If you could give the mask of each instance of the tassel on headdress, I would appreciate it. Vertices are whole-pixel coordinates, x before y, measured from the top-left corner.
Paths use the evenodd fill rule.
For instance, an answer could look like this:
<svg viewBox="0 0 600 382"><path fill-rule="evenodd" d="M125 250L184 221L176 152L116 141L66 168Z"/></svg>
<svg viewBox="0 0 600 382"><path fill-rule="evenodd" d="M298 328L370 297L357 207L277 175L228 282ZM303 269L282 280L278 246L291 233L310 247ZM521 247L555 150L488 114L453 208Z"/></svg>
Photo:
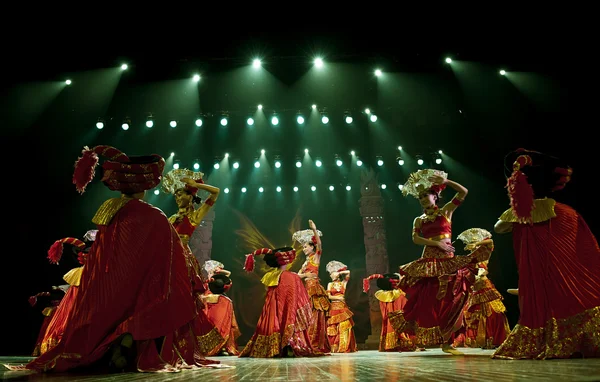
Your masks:
<svg viewBox="0 0 600 382"><path fill-rule="evenodd" d="M375 274L368 276L369 277L363 279L363 292L367 294L370 289L370 281L376 279L384 278L385 277L381 274Z"/></svg>
<svg viewBox="0 0 600 382"><path fill-rule="evenodd" d="M81 249L84 249L86 245L84 242L76 238L68 237L55 241L49 250L47 258L49 259L50 263L54 264L58 264L62 256L63 248L63 243L70 244L75 246Z"/></svg>
<svg viewBox="0 0 600 382"><path fill-rule="evenodd" d="M252 272L254 269L255 261L254 256L267 254L271 254L274 250L267 248L263 248L256 250L251 254L247 254L246 257L244 266L244 270L248 272Z"/></svg>

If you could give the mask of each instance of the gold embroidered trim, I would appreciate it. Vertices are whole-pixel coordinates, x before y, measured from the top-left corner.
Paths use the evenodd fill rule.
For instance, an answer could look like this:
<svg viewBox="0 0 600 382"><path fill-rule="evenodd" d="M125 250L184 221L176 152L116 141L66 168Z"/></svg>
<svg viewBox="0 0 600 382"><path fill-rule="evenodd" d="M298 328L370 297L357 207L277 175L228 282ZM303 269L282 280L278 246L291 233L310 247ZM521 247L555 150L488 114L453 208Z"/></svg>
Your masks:
<svg viewBox="0 0 600 382"><path fill-rule="evenodd" d="M280 333L275 333L267 336L265 335L257 335L254 341L252 340L249 341L241 353L240 357L269 358L277 357L280 353L281 345L281 337Z"/></svg>
<svg viewBox="0 0 600 382"><path fill-rule="evenodd" d="M112 198L107 200L100 206L92 220L93 223L97 225L108 225L112 219L120 209L133 199L128 197L124 197L118 198Z"/></svg>
<svg viewBox="0 0 600 382"><path fill-rule="evenodd" d="M200 352L204 355L208 355L216 349L220 351L225 344L227 339L223 338L217 328L213 328L211 331L206 334L197 337L197 343L199 347Z"/></svg>
<svg viewBox="0 0 600 382"><path fill-rule="evenodd" d="M493 245L482 245L469 255L449 257L447 254L437 247L427 246L424 250L423 254L421 258L410 263L400 266L400 272L406 276L402 282L403 285L411 286L421 279L429 277L437 277L454 274L460 269L467 267L469 265L489 260L493 249Z"/></svg>
<svg viewBox="0 0 600 382"><path fill-rule="evenodd" d="M600 357L600 334L597 330L600 326L600 305L570 317L558 320L554 318L547 321L544 327L536 328L530 328L523 325L517 324L502 345L493 353L492 358L503 359L537 359L568 358L578 352L585 358Z"/></svg>
<svg viewBox="0 0 600 382"><path fill-rule="evenodd" d="M314 278L310 279L305 279L305 285L309 296L310 296L313 308L313 309L321 311L328 311L330 308L330 301L324 288L320 283L319 279Z"/></svg>
<svg viewBox="0 0 600 382"><path fill-rule="evenodd" d="M532 212L532 219L533 223L538 223L546 221L557 216L554 210L556 203L555 199L547 198L541 199L534 199L534 208ZM514 213L512 209L507 209L499 218L500 221L514 223L522 223L519 219Z"/></svg>

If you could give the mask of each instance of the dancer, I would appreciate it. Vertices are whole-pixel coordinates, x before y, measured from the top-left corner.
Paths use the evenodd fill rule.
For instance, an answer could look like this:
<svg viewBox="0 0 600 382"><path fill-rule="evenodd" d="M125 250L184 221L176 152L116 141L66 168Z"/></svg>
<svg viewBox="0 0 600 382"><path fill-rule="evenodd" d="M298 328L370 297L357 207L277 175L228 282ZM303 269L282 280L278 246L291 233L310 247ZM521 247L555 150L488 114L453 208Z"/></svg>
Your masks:
<svg viewBox="0 0 600 382"><path fill-rule="evenodd" d="M209 284L208 286L209 281L214 275L218 273L223 274L228 277L230 277L231 273L230 271L224 269L223 263L213 260L207 260L202 267L206 274L205 283L205 290L206 288L205 294L210 294Z"/></svg>
<svg viewBox="0 0 600 382"><path fill-rule="evenodd" d="M44 304L41 312L44 317L32 354L33 357L37 357L48 350L42 347L42 345L48 326L56 312L56 310L65 294L65 291L68 290L68 285L61 287L55 286L52 287L52 292L41 292L33 296L29 297L28 301L32 308L33 307ZM40 300L44 300L44 303L40 304Z"/></svg>
<svg viewBox="0 0 600 382"><path fill-rule="evenodd" d="M488 260L478 264L478 273L472 288L472 292L469 296L465 312L466 331L465 336L465 345L469 347L479 347L485 349L494 349L504 342L510 330L507 318L505 313L506 309L502 302L503 298L488 277ZM480 246L485 245L493 249L492 234L484 229L472 228L461 233L457 238L466 245L465 250L472 252L477 250Z"/></svg>
<svg viewBox="0 0 600 382"><path fill-rule="evenodd" d="M329 312L329 317L327 321L327 334L332 353L349 353L357 351L357 346L353 328L355 323L352 318L353 314L350 310L345 301L345 294L348 281L350 278L350 272L344 264L338 261L330 261L326 267L327 272L329 273L332 281L327 285L327 293L331 302L331 306Z"/></svg>
<svg viewBox="0 0 600 382"><path fill-rule="evenodd" d="M102 181L109 189L120 192L122 196L105 201L92 220L99 228L95 243L89 252L80 282L81 292L75 298L76 309L72 310L65 327L62 339L54 348L29 363L27 369L62 372L78 367L89 366L107 356L113 371L120 371L131 365L137 371L179 371L175 366L167 364L161 355L175 351L174 346L165 341L166 336L185 326L194 318L195 308L190 296L191 287L182 246L178 237L162 211L141 200L146 192L160 183L165 162L159 155L131 157L110 146L97 146L92 149L86 147L81 158L76 162L73 183L81 194L92 180L100 156L107 158L102 165L103 172ZM136 354L134 362L128 363L134 356L127 352L135 350Z"/></svg>
<svg viewBox="0 0 600 382"><path fill-rule="evenodd" d="M176 203L178 207L178 212L170 217L169 221L175 228L179 236L184 247L190 276L196 293L202 293L206 290L205 285L202 281L199 265L189 246L189 241L192 235L216 201L220 192L219 188L205 184L202 178L204 174L200 172L194 172L188 169L174 169L165 175L162 185L163 191L172 194L175 198ZM197 194L200 189L209 192L210 196L203 202ZM193 204L200 204L200 207L196 209Z"/></svg>
<svg viewBox="0 0 600 382"><path fill-rule="evenodd" d="M246 256L244 268L247 272L252 272L254 268L254 256L263 256L264 261L271 269L262 277L261 281L267 288L267 292L261 315L255 332L241 353L240 357L266 358L298 356L323 356L323 353L312 347L308 329L312 316L312 309L308 294L298 275L287 270L288 266L295 260L296 252L291 246L277 249L261 248Z"/></svg>
<svg viewBox="0 0 600 382"><path fill-rule="evenodd" d="M219 331L220 335L223 339L223 343L215 346L206 356L219 355L227 356L232 355L239 355L236 339L241 335L234 312L232 300L225 294L232 287L232 282L226 273L211 274L208 284L209 293L202 296L206 314L211 322Z"/></svg>
<svg viewBox="0 0 600 382"><path fill-rule="evenodd" d="M214 325L206 314L207 310L202 300L202 295L210 293L207 282L203 281L198 261L189 247L189 241L192 235L216 201L220 192L220 188L204 184L202 172L194 172L188 169L174 169L165 175L162 185L163 191L173 194L178 207L178 212L170 217L169 221L177 231L184 249L189 276L193 287L193 296L196 307L197 314L192 324L193 335L185 343L193 342L199 354L203 356L218 354L228 340L222 336L219 328ZM206 191L211 195L203 202L197 194L200 189ZM197 353L193 358L195 363L208 364L213 362L199 358ZM181 343L182 338L173 340ZM194 204L200 204L199 208L195 208ZM192 351L188 346L187 351Z"/></svg>
<svg viewBox="0 0 600 382"><path fill-rule="evenodd" d="M80 284L85 262L87 255L96 236L97 230L90 230L86 234L83 241L75 238L69 237L55 241L48 252L48 259L53 264L58 264L62 257L64 244L72 245L74 250L77 254L77 259L81 266L73 268L64 275L63 279L68 285L65 291L65 295L61 300L48 324L41 341L39 355L43 354L54 347L61 341L70 313L75 307L76 298L80 290Z"/></svg>
<svg viewBox="0 0 600 382"><path fill-rule="evenodd" d="M311 341L313 348L328 354L331 350L328 340L326 331L327 315L330 308L330 303L325 290L321 284L318 275L322 252L322 245L320 237L322 233L318 231L314 222L309 220L309 229L295 232L292 237L292 240L298 242L302 247L303 252L306 256L306 260L298 273L299 278L304 279L306 289L310 297L312 306L312 312L314 317L309 330Z"/></svg>
<svg viewBox="0 0 600 382"><path fill-rule="evenodd" d="M374 279L379 289L374 295L379 302L382 319L382 324L379 347L379 352L408 352L418 350L426 350L421 348L417 349L415 342L415 335L411 336L407 333L401 331L403 324L401 320L396 319L401 313L407 301L405 294L399 287L400 275L395 273L391 274L373 274L363 280L363 292L367 294L370 289L370 281Z"/></svg>
<svg viewBox="0 0 600 382"><path fill-rule="evenodd" d="M561 190L571 180L572 169L559 159L542 153L520 149L507 155L505 159L505 166L510 174L507 185L511 208L502 214L495 226L495 231L499 233L512 232L515 255L519 274L518 289L520 316L518 323L501 346L494 352L492 359L542 359L580 357L600 357L600 250L597 240L580 214L571 207L552 198L554 192Z"/></svg>
<svg viewBox="0 0 600 382"><path fill-rule="evenodd" d="M400 267L402 278L401 288L406 292L408 299L402 314L398 316L400 330L415 334L417 345L424 347L440 345L443 351L455 355L463 355L451 345L453 334L461 328L463 320L463 311L467 298L465 284L465 279L471 272L468 267L474 268L475 264L489 259L490 249L484 245L468 256L454 256L454 248L451 243L451 221L455 210L464 200L468 192L465 187L448 179L446 173L436 170L427 169L411 174L403 189L404 195L410 195L418 199L425 213L415 219L412 237L415 244L424 246L422 258ZM448 185L458 192L451 201L439 209L436 203L441 199L441 193Z"/></svg>

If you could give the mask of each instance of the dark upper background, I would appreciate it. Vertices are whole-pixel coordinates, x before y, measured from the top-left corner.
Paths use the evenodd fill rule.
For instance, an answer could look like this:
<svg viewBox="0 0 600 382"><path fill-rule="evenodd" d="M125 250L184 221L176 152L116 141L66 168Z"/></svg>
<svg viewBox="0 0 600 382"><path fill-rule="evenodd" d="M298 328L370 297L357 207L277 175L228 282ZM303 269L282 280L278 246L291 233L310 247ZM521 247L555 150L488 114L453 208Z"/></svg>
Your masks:
<svg viewBox="0 0 600 382"><path fill-rule="evenodd" d="M308 28L247 33L227 28L203 28L194 34L137 29L129 25L123 35L115 28L97 35L79 25L37 30L35 39L14 39L5 45L7 78L3 99L6 216L11 216L4 242L16 245L3 264L5 284L10 285L6 305L11 324L0 354L29 354L41 322L40 312L27 306L27 297L61 283L61 276L75 263L66 261L57 267L49 265L44 257L52 241L67 236L81 237L92 226L90 219L101 202L112 195L96 178L82 197L76 193L71 183L72 165L84 145L111 144L130 154L158 153L167 157L172 150L187 168L197 159L212 184L233 190L218 199L213 235L213 256L234 272L232 294L245 340L251 335L263 294L257 279L243 274L240 261L248 247L236 232L244 227L236 211L249 218L258 229L276 245L289 244L288 225L298 213L304 229L311 217L325 234L322 281L329 279L323 269L327 260L343 260L354 272L348 302L357 313L357 335L362 342L368 333L367 301L360 291L360 278L365 276L364 248L358 207L360 172L354 167L331 165L336 154L347 160L351 149L378 172L385 204L387 243L391 269L418 257L421 250L410 241L411 223L420 212L416 201L402 197L396 186L417 168L414 159L420 154L431 164L431 152L444 150L444 162L439 167L471 191L453 222L455 235L472 226L491 229L498 215L508 206L502 160L505 153L521 146L568 158L576 173L566 190L558 198L578 208L595 232L600 227L593 217L599 211L590 198L591 153L596 149L596 134L573 124L580 115L573 107L574 80L573 57L565 56L556 35L530 30L483 34L476 30L452 31L401 31L394 28L313 32ZM518 284L510 237L495 237L498 244L490 265L490 276L501 292ZM294 120L297 110L308 111L313 102L326 109L332 122L326 127L308 118L306 128L298 128ZM265 113L278 112L282 123L276 128L261 120L251 129L244 122L259 102L265 105ZM299 171L292 164L306 146L326 164L321 170L307 165ZM237 173L211 169L213 161L228 152L242 164ZM280 170L251 167L261 148L266 149L269 163L278 154L285 164ZM174 201L167 195L149 195L147 199L170 215L175 211ZM519 318L515 296L505 296L511 326ZM249 65L255 55L262 56L267 73L255 74ZM324 73L312 70L311 58L322 53L326 65ZM380 119L373 125L359 112L369 106ZM394 163L401 144L407 164L402 169ZM342 122L345 110L351 110L355 120L350 128ZM151 132L143 126L148 112L157 119ZM219 115L227 111L231 123L224 129L218 123ZM133 126L125 133L119 126L124 117L130 117ZM207 116L201 129L192 124L198 114ZM104 118L108 125L99 132L94 126L98 118ZM196 71L204 78L196 85L189 82ZM371 75L376 66L385 72L380 80ZM120 74L117 68L123 62L129 63L129 70ZM386 161L382 169L374 165L378 155ZM180 121L176 129L167 126L171 118ZM295 184L302 188L297 195L288 190ZM66 78L74 79L70 88L61 84ZM273 191L277 184L285 188L280 195ZM307 190L310 184L319 187L315 194ZM455 61L450 66L443 61L448 55ZM250 192L241 196L240 187L247 186ZM507 69L507 77L499 76L498 69ZM330 184L337 186L333 193L325 189ZM342 188L347 184L354 186L350 192ZM264 185L263 195L255 190Z"/></svg>

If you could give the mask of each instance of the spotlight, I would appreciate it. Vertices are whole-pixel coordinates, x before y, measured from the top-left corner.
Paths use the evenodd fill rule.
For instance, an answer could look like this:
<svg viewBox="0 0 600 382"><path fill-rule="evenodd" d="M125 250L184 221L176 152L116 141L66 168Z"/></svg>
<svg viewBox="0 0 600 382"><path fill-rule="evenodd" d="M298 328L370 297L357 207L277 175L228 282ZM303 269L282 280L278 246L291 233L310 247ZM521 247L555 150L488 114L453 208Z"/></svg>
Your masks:
<svg viewBox="0 0 600 382"><path fill-rule="evenodd" d="M200 75L196 74L193 77L193 81L195 82L199 82L201 78Z"/></svg>
<svg viewBox="0 0 600 382"><path fill-rule="evenodd" d="M201 118L197 118L195 121L195 125L198 127L201 127L203 123L203 120Z"/></svg>
<svg viewBox="0 0 600 382"><path fill-rule="evenodd" d="M377 165L381 167L382 166L384 165L384 162L381 156L377 156Z"/></svg>
<svg viewBox="0 0 600 382"><path fill-rule="evenodd" d="M405 162L401 156L399 156L396 158L397 160L398 165L403 166Z"/></svg>
<svg viewBox="0 0 600 382"><path fill-rule="evenodd" d="M97 129L103 129L104 127L104 121L100 118L99 118L96 124Z"/></svg>
<svg viewBox="0 0 600 382"><path fill-rule="evenodd" d="M227 126L228 122L228 117L227 115L223 115L220 121L220 124L223 126Z"/></svg>
<svg viewBox="0 0 600 382"><path fill-rule="evenodd" d="M375 75L378 77L380 77L382 75L382 71L380 69L376 69L375 71Z"/></svg>
<svg viewBox="0 0 600 382"><path fill-rule="evenodd" d="M261 60L259 59L254 59L253 62L253 66L256 70L257 69L261 67Z"/></svg>
<svg viewBox="0 0 600 382"><path fill-rule="evenodd" d="M123 71L128 69L128 65L124 63L124 64L121 65L121 70L123 70Z"/></svg>

